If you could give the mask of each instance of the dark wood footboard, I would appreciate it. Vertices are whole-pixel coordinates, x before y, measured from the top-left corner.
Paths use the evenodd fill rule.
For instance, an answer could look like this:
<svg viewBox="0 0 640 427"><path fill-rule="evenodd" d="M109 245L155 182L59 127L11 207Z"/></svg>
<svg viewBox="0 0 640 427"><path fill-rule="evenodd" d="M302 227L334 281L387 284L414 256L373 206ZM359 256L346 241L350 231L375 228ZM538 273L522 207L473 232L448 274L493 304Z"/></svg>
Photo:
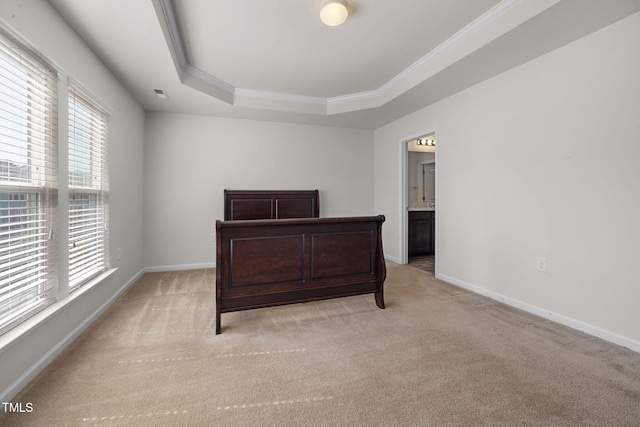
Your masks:
<svg viewBox="0 0 640 427"><path fill-rule="evenodd" d="M365 217L284 219L274 220L217 221L216 290L216 334L221 333L221 313L345 296L373 293L378 307L384 308L383 285L386 275L386 267L383 254L381 230L384 216Z"/></svg>

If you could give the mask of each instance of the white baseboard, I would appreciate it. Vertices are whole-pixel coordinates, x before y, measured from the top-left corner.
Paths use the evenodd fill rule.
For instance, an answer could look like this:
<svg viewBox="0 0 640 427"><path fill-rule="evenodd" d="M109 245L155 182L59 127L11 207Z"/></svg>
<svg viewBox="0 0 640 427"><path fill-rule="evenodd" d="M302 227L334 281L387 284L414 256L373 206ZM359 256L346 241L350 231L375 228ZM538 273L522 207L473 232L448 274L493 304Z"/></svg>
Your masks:
<svg viewBox="0 0 640 427"><path fill-rule="evenodd" d="M395 257L390 256L386 255L385 254L385 259L393 262L398 264L402 264L401 260Z"/></svg>
<svg viewBox="0 0 640 427"><path fill-rule="evenodd" d="M552 312L536 306L520 301L455 278L442 274L438 274L435 278L459 287L504 303L511 306L569 327L640 353L640 342L627 337L623 336L566 316Z"/></svg>
<svg viewBox="0 0 640 427"><path fill-rule="evenodd" d="M142 269L128 281L110 298L104 303L100 307L47 352L33 365L19 377L5 390L0 395L0 402L8 402L28 384L33 379L87 328L132 285L143 275L144 271Z"/></svg>
<svg viewBox="0 0 640 427"><path fill-rule="evenodd" d="M178 271L189 270L202 269L206 269L215 268L216 266L215 262L213 263L206 263L194 264L180 265L160 266L148 267L144 268L144 273L157 272Z"/></svg>

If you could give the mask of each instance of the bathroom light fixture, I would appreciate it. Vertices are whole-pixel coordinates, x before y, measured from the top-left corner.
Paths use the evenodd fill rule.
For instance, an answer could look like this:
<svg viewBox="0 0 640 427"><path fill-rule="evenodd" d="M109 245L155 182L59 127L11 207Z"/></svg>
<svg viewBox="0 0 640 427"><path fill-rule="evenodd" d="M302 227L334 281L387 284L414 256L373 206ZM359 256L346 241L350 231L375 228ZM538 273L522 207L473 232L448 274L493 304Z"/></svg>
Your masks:
<svg viewBox="0 0 640 427"><path fill-rule="evenodd" d="M323 0L321 9L320 14L320 18L323 23L329 26L337 26L343 23L347 18L349 13L348 9L347 4L344 0Z"/></svg>
<svg viewBox="0 0 640 427"><path fill-rule="evenodd" d="M417 144L423 146L428 146L435 147L435 140L429 139L419 139L421 138L417 139Z"/></svg>

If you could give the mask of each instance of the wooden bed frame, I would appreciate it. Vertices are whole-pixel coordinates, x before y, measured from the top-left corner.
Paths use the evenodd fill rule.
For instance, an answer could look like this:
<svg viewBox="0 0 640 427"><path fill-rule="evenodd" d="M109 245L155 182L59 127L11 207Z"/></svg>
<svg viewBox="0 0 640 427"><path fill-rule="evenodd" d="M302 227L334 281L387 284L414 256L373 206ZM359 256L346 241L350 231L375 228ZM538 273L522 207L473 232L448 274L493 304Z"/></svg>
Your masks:
<svg viewBox="0 0 640 427"><path fill-rule="evenodd" d="M383 284L386 277L386 268L382 246L381 226L385 219L382 215L368 217L237 220L216 221L216 334L221 333L221 313L354 295L373 293L377 307L384 309ZM264 207L265 192L244 192L240 209L228 211L231 218L239 212L254 211L249 202L251 193L256 194L259 206ZM225 217L227 212L227 193L231 202L237 194L225 191ZM272 192L273 200L284 200L277 195L284 192ZM285 192L289 196L295 199L291 192Z"/></svg>

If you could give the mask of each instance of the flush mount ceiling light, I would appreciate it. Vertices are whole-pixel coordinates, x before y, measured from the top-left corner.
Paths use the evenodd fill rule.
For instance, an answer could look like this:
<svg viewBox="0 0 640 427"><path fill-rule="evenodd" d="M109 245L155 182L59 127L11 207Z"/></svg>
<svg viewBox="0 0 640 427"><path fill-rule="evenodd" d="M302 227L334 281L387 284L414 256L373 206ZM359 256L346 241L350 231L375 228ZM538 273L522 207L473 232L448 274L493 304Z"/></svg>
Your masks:
<svg viewBox="0 0 640 427"><path fill-rule="evenodd" d="M320 18L323 23L329 26L336 26L341 24L347 19L348 15L348 8L347 3L343 0L323 0L321 9L320 14Z"/></svg>

